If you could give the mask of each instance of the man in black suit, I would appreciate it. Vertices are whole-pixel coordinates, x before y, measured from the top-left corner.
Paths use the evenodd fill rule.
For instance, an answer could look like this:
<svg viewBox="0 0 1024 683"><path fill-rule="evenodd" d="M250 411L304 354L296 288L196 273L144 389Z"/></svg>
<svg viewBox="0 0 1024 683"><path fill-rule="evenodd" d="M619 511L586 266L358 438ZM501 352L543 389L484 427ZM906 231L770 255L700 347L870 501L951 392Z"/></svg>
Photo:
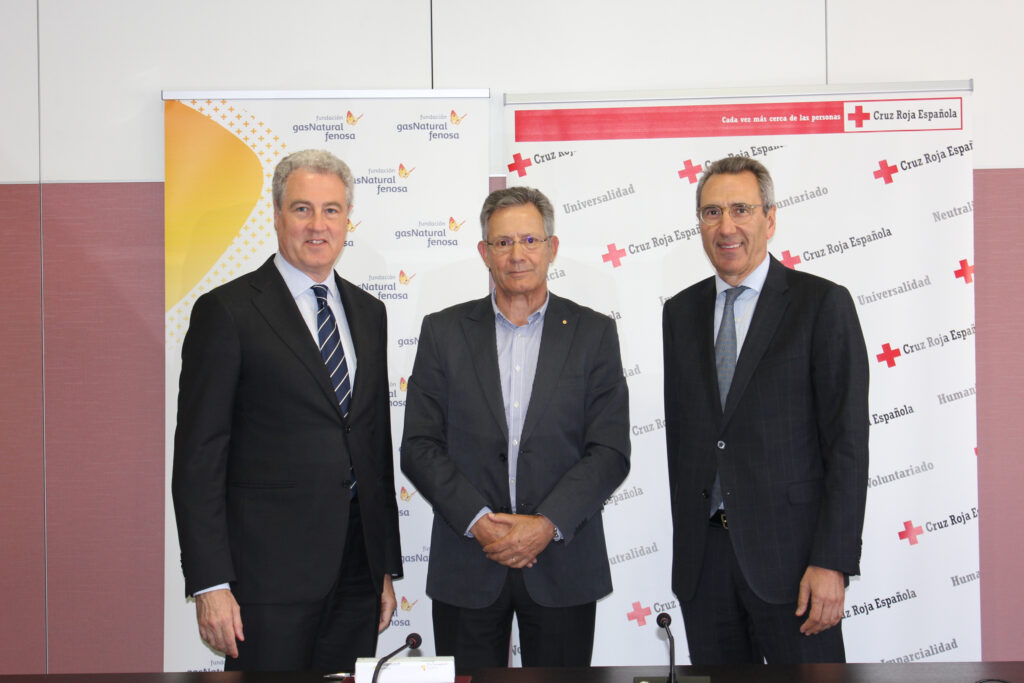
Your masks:
<svg viewBox="0 0 1024 683"><path fill-rule="evenodd" d="M507 666L513 612L518 620L524 666L588 666L591 660L596 600L612 591L601 514L603 503L628 474L630 446L627 386L622 371L616 326L610 318L548 292L545 277L558 248L552 204L541 192L521 186L491 193L481 212L482 239L477 248L496 285L491 295L425 317L408 389L401 459L403 472L435 508L426 591L433 600L434 633L438 654L454 655L461 668Z"/></svg>
<svg viewBox="0 0 1024 683"><path fill-rule="evenodd" d="M333 269L345 243L354 182L349 166L326 151L306 150L288 156L278 164L272 184L278 253L257 270L202 295L192 309L189 330L183 343L172 488L187 595L195 595L200 636L210 647L227 654L227 670L352 670L356 656L374 656L377 636L389 623L396 604L392 583L402 572L393 472L386 352L385 305L337 275Z"/></svg>
<svg viewBox="0 0 1024 683"><path fill-rule="evenodd" d="M692 663L707 664L766 661L772 663L846 660L840 623L848 576L858 574L867 484L868 452L868 360L852 298L845 288L819 277L787 269L766 252L776 221L772 181L766 167L749 158L730 157L711 164L697 186L697 202L703 245L717 275L687 288L665 303L663 314L667 451L674 533L672 584L682 608Z"/></svg>

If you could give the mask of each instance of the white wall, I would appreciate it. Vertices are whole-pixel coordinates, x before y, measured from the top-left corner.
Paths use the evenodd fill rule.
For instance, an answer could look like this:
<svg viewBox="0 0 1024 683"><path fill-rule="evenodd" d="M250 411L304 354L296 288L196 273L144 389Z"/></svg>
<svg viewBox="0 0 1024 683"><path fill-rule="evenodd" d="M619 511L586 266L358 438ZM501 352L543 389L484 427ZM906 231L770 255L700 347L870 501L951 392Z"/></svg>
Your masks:
<svg viewBox="0 0 1024 683"><path fill-rule="evenodd" d="M828 3L828 72L831 83L974 79L975 142L974 159L976 169L1024 167L1024 137L1019 134L1019 121L1024 104L1024 92L1021 88L1020 22L1024 16L1024 5L1006 0L901 0L897 2L882 0L834 0Z"/></svg>
<svg viewBox="0 0 1024 683"><path fill-rule="evenodd" d="M1018 134L1014 119L1024 103L1016 78L1019 67L1017 27L1024 18L1024 7L1007 1L902 0L896 3L879 0L737 0L729 3L639 0L628 5L590 0L517 0L432 0L419 0L297 0L286 4L275 0L1 0L0 5L0 87L5 96L0 182L113 181L160 181L164 177L161 90L431 88L431 39L433 43L433 87L490 87L497 126L502 92L622 91L975 79L978 116L975 157L977 168L1024 167L1024 137ZM501 172L500 158L492 157L492 173Z"/></svg>
<svg viewBox="0 0 1024 683"><path fill-rule="evenodd" d="M0 91L3 95L2 127L0 131L0 183L24 182L39 182L39 125L38 120L36 0L0 0Z"/></svg>

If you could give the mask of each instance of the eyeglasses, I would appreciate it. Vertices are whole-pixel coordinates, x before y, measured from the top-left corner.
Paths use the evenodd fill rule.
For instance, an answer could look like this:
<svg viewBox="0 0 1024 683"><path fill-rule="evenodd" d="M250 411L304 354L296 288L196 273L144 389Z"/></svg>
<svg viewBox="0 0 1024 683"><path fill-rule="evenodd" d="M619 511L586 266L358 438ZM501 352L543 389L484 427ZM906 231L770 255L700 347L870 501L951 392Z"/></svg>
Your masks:
<svg viewBox="0 0 1024 683"><path fill-rule="evenodd" d="M491 247L494 252L501 254L511 252L515 244L519 244L526 252L533 252L541 248L543 244L549 241L549 237L542 238L531 235L527 235L518 240L510 238L499 238L493 241L487 241L486 244Z"/></svg>
<svg viewBox="0 0 1024 683"><path fill-rule="evenodd" d="M754 214L754 209L764 206L760 204L734 203L729 205L727 209L717 205L708 205L700 207L697 212L699 219L707 226L716 226L721 223L724 213L727 210L733 222L738 225L742 225L748 222Z"/></svg>

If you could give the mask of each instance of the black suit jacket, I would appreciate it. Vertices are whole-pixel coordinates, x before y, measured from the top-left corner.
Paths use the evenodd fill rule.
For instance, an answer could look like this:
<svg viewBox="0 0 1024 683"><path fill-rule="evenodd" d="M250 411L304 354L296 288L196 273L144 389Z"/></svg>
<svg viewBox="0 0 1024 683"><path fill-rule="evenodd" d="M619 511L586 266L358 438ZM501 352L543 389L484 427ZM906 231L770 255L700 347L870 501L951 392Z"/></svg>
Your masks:
<svg viewBox="0 0 1024 683"><path fill-rule="evenodd" d="M402 575L397 508L394 490L386 353L386 315L383 303L335 275L352 335L358 365L348 418L343 419L321 355L272 258L259 268L200 297L192 309L190 326L183 344L172 484L186 594L228 581L239 602L284 603L313 601L325 596L339 573L348 524L350 463L356 472L369 564L379 591L385 574Z"/></svg>
<svg viewBox="0 0 1024 683"><path fill-rule="evenodd" d="M732 544L746 580L761 599L776 604L795 601L802 575L809 564L858 575L867 484L868 452L868 363L865 345L852 299L845 288L818 277L788 269L773 258L741 351L724 411L720 402L714 354L714 312L716 293L714 278L701 281L668 300L663 311L666 431L674 536L672 581L675 594L684 601L693 597L700 573L710 505L709 495L717 469L720 473Z"/></svg>
<svg viewBox="0 0 1024 683"><path fill-rule="evenodd" d="M566 538L548 545L532 568L522 570L527 590L537 603L548 606L570 606L590 602L612 591L601 513L603 503L628 474L630 454L628 392L622 370L616 326L610 318L551 294L544 321L539 358L521 440L517 473L517 513L546 515ZM496 601L508 569L486 558L478 542L464 534L469 524L484 505L496 512L510 512L507 454L508 434L499 375L494 314L490 296L429 315L423 321L414 368L409 381L401 459L403 471L435 509L426 589L430 597L454 605L479 609Z"/></svg>

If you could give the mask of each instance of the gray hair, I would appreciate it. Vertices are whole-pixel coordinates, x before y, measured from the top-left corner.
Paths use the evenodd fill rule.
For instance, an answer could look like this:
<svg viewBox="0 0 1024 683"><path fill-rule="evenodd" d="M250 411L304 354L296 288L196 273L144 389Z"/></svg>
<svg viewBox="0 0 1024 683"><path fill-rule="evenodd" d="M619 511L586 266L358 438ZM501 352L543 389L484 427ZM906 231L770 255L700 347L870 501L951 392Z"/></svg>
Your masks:
<svg viewBox="0 0 1024 683"><path fill-rule="evenodd" d="M347 208L351 208L353 202L354 188L354 177L348 165L342 160L326 150L307 149L295 152L283 158L278 164L275 170L272 185L273 202L275 210L280 209L286 183L292 172L296 170L305 170L321 174L332 174L338 176L346 187Z"/></svg>
<svg viewBox="0 0 1024 683"><path fill-rule="evenodd" d="M763 212L767 215L770 209L775 205L773 181L767 168L759 162L751 158L738 156L730 156L715 161L706 168L698 183L696 190L696 201L698 211L700 207L702 189L709 178L717 174L738 174L749 171L755 176L758 184Z"/></svg>
<svg viewBox="0 0 1024 683"><path fill-rule="evenodd" d="M510 207L531 204L538 210L542 217L546 237L551 238L554 234L554 209L549 199L538 189L522 186L518 186L494 191L486 199L481 210L480 219L483 240L486 241L488 237L488 223L490 218L495 211Z"/></svg>

